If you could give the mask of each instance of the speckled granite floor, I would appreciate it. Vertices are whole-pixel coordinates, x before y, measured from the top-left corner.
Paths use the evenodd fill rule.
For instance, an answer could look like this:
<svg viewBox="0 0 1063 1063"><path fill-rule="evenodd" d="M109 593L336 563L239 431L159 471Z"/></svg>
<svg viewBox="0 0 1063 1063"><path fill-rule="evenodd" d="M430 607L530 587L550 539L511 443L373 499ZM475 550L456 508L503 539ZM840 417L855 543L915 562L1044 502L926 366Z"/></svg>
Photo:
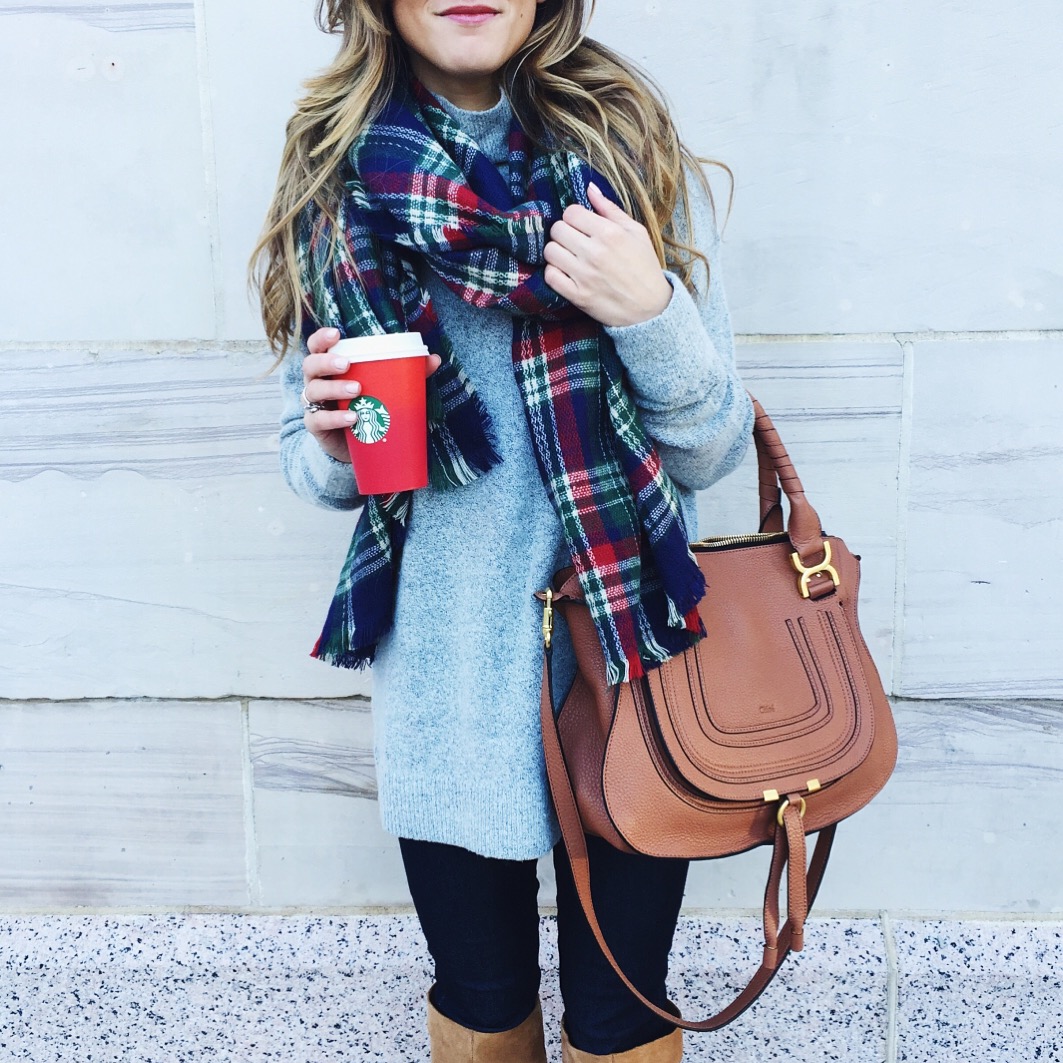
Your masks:
<svg viewBox="0 0 1063 1063"><path fill-rule="evenodd" d="M0 917L0 1062L5 1063L218 1063L381 1061L427 1061L422 1015L429 961L416 922L410 917L215 915L108 916L38 915ZM691 1036L685 1058L694 1061L832 1061L987 1061L1063 1061L1063 924L1036 922L965 923L819 919L811 922L806 952L789 963L761 1003L721 1034ZM754 920L682 919L671 968L676 1001L701 1014L757 964ZM561 1008L554 967L554 923L545 918L542 938L543 1000L550 1031L556 1030ZM560 1059L556 1037L550 1037L551 1062Z"/></svg>

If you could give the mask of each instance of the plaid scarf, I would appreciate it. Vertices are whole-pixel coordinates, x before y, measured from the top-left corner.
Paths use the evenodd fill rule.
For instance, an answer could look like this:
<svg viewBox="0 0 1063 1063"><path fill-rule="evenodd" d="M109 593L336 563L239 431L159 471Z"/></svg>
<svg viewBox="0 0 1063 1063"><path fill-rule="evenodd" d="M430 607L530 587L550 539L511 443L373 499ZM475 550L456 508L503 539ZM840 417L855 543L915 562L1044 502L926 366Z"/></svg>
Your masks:
<svg viewBox="0 0 1063 1063"><path fill-rule="evenodd" d="M304 337L317 327L331 326L350 336L417 330L443 363L429 379L429 475L435 488L456 488L471 482L498 462L489 417L444 335L418 272L424 264L471 306L500 308L513 316L512 359L542 480L555 508L605 653L609 683L627 681L689 646L703 632L695 609L706 588L689 548L679 498L637 416L614 345L601 326L556 294L544 281L544 247L550 227L570 202L587 203L586 187L592 180L615 200L608 183L570 152L536 150L515 118L510 131L509 182L426 90L418 84L396 96L355 142L347 155L350 171L334 227L313 205L301 217L298 250L308 317ZM370 497L357 525L333 601L313 655L341 667L371 664L377 643L389 630L412 493Z"/></svg>

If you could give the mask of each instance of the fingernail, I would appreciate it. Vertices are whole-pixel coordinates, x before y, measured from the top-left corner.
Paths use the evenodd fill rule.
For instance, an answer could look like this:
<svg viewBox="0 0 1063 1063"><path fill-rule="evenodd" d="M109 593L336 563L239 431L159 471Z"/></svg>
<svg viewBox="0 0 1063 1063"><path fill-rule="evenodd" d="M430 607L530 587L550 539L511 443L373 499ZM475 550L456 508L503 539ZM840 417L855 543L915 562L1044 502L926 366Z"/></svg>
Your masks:
<svg viewBox="0 0 1063 1063"><path fill-rule="evenodd" d="M337 370L345 370L349 367L350 363L348 360L341 358L334 358L332 364Z"/></svg>
<svg viewBox="0 0 1063 1063"><path fill-rule="evenodd" d="M344 419L347 423L352 424L358 420L358 416L355 412L347 411L344 415Z"/></svg>
<svg viewBox="0 0 1063 1063"><path fill-rule="evenodd" d="M356 382L351 382L346 384L344 389L347 394L356 395L360 393L361 389L360 383Z"/></svg>
<svg viewBox="0 0 1063 1063"><path fill-rule="evenodd" d="M601 191L597 185L593 182L590 182L587 188L601 194Z"/></svg>

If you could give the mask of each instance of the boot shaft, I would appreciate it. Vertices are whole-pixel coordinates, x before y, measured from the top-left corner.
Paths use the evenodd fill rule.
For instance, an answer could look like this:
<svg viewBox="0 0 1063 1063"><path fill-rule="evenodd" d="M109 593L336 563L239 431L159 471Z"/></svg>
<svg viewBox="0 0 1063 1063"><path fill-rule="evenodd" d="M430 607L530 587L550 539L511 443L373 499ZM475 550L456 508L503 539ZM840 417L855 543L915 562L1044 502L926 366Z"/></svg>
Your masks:
<svg viewBox="0 0 1063 1063"><path fill-rule="evenodd" d="M434 1007L429 996L427 1004L428 1014L428 1028L431 1050L431 1063L547 1063L541 1005L538 1001L530 1015L518 1027L498 1033L481 1033L462 1026L446 1017Z"/></svg>
<svg viewBox="0 0 1063 1063"><path fill-rule="evenodd" d="M680 1063L683 1053L682 1031L677 1028L669 1034L650 1043L625 1052L606 1055L594 1055L574 1048L568 1040L567 1032L562 1028L562 1063Z"/></svg>

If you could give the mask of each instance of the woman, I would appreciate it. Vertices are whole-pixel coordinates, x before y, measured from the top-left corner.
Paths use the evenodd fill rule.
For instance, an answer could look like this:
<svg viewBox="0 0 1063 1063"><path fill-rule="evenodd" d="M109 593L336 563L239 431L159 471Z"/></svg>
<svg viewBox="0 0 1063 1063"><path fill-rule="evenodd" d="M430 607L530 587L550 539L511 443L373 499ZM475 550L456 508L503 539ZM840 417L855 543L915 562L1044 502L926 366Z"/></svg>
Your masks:
<svg viewBox="0 0 1063 1063"><path fill-rule="evenodd" d="M538 710L542 657L536 592L564 565L578 566L614 681L630 678L689 644L692 612L704 589L685 544L696 535L694 495L738 465L751 432L752 410L734 370L732 336L716 263L718 244L709 190L654 92L628 63L584 35L585 0L327 0L318 15L344 38L335 62L309 86L290 123L278 187L258 254L266 332L279 353L299 334L307 353L283 362L282 463L289 484L305 499L338 510L364 509L316 655L347 667L374 661L375 748L383 822L399 839L409 887L436 967L427 1010L433 1061L545 1061L539 987L536 861L559 837L546 788ZM355 492L344 435L355 418L343 409L360 385L335 378L348 364L328 352L341 335L416 329L429 344L432 486L410 495L364 499ZM584 923L562 847L555 849L564 1060L669 1063L682 1057L681 1033L652 1015L615 978ZM590 837L596 907L622 965L649 996L664 1004L667 958L684 890L687 863L626 855ZM555 654L559 688L575 669L562 635Z"/></svg>

